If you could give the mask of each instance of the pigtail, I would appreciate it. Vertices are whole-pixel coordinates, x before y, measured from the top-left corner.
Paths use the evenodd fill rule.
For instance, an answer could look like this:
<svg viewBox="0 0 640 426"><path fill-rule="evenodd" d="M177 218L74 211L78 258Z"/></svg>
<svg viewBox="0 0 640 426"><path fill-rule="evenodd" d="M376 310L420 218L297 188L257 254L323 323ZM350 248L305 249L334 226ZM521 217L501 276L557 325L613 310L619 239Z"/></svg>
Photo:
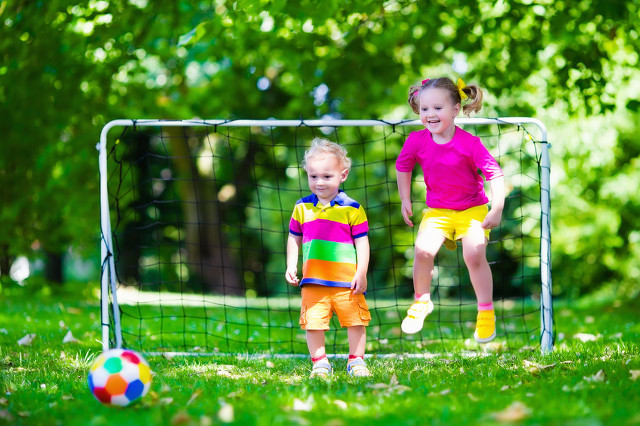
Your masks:
<svg viewBox="0 0 640 426"><path fill-rule="evenodd" d="M422 86L423 85L415 85L410 87L408 97L408 103L412 109L414 113L419 114L419 93Z"/></svg>
<svg viewBox="0 0 640 426"><path fill-rule="evenodd" d="M468 116L472 113L476 113L480 111L482 107L483 93L479 85L475 84L470 84L460 89L466 95L468 100L462 108L463 113Z"/></svg>

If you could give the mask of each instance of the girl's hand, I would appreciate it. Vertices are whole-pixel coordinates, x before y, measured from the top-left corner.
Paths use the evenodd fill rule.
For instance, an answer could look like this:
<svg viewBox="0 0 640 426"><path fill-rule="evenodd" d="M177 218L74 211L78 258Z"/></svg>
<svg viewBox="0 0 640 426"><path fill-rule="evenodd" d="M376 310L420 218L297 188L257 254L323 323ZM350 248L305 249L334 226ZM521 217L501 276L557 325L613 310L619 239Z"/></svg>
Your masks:
<svg viewBox="0 0 640 426"><path fill-rule="evenodd" d="M297 268L287 268L287 270L285 274L286 281L290 284L294 286L298 286L299 284L299 280L297 276Z"/></svg>
<svg viewBox="0 0 640 426"><path fill-rule="evenodd" d="M487 214L484 220L480 226L484 229L492 229L497 227L501 223L502 210L498 210L492 208Z"/></svg>
<svg viewBox="0 0 640 426"><path fill-rule="evenodd" d="M366 275L362 276L360 276L356 274L353 279L351 283L352 294L362 294L366 291L367 287L367 280Z"/></svg>
<svg viewBox="0 0 640 426"><path fill-rule="evenodd" d="M405 222L408 226L412 227L414 226L410 218L413 215L412 210L412 204L410 200L402 200L401 209L402 214Z"/></svg>

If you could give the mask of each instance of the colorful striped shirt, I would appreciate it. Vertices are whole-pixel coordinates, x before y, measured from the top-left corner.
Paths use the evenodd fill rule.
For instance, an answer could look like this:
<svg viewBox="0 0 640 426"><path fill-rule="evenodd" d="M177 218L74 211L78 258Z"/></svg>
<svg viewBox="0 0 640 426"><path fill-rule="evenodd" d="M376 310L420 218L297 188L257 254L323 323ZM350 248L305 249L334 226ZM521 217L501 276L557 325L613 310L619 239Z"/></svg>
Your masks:
<svg viewBox="0 0 640 426"><path fill-rule="evenodd" d="M309 195L297 201L289 225L291 234L302 237L303 264L301 285L310 284L349 288L356 271L357 258L354 240L367 235L368 231L368 221L363 207L340 190L338 195L327 205L323 206L315 194Z"/></svg>

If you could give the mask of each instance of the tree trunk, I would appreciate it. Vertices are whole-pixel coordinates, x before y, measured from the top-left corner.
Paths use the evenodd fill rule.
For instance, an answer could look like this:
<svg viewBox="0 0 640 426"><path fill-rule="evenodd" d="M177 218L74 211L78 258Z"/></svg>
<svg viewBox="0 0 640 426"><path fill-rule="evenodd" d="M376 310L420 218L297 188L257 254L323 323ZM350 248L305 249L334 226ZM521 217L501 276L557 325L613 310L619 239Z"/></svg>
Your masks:
<svg viewBox="0 0 640 426"><path fill-rule="evenodd" d="M185 229L185 245L191 272L200 276L204 281L205 286L215 293L234 295L243 294L244 290L241 280L240 269L231 254L221 231L221 224L217 194L218 190L216 183L202 178L198 172L197 165L189 150L188 129L176 127L168 127L163 130L168 138L173 159L176 176L179 180L175 181L183 202Z"/></svg>
<svg viewBox="0 0 640 426"><path fill-rule="evenodd" d="M55 284L62 285L63 281L63 255L60 253L53 253L47 251L46 254L45 277L47 281Z"/></svg>

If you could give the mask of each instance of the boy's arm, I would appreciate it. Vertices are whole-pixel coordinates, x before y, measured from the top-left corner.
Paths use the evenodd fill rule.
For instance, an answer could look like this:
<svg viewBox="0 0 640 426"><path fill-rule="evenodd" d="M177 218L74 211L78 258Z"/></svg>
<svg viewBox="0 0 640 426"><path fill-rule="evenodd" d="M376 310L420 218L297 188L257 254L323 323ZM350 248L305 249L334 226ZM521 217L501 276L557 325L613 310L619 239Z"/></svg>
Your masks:
<svg viewBox="0 0 640 426"><path fill-rule="evenodd" d="M492 229L499 226L505 202L504 176L500 176L489 181L491 193L491 208L484 220L481 226L485 229Z"/></svg>
<svg viewBox="0 0 640 426"><path fill-rule="evenodd" d="M357 256L357 266L355 275L351 283L352 294L363 294L367 288L367 275L370 256L370 246L368 236L358 237L354 242Z"/></svg>
<svg viewBox="0 0 640 426"><path fill-rule="evenodd" d="M297 276L297 270L298 258L301 244L302 240L302 236L294 235L289 233L287 244L286 266L286 270L285 277L288 283L295 286L299 285L299 280Z"/></svg>
<svg viewBox="0 0 640 426"><path fill-rule="evenodd" d="M413 214L412 212L411 193L411 188L412 172L405 172L397 171L397 180L398 190L401 201L401 211L405 222L408 226L413 227L413 224L410 218Z"/></svg>

